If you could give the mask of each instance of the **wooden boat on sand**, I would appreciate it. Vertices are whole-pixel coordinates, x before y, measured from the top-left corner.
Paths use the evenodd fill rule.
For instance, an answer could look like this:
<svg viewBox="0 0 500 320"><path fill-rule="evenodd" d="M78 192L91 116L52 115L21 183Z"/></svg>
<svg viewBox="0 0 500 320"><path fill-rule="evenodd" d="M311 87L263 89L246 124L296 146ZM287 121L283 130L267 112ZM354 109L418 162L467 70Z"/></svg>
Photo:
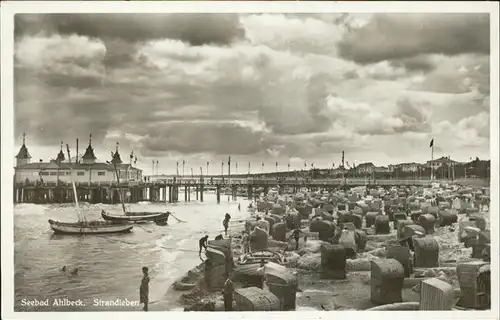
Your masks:
<svg viewBox="0 0 500 320"><path fill-rule="evenodd" d="M108 221L127 222L135 222L158 221L163 221L167 220L171 212L151 213L153 212L147 213L148 212L142 213L134 212L134 215L114 215L109 213L102 209L101 214L103 219Z"/></svg>
<svg viewBox="0 0 500 320"><path fill-rule="evenodd" d="M105 221L82 221L70 223L56 221L49 219L48 221L52 230L58 234L101 234L118 233L122 233L131 232L133 228L133 225L126 223L116 223Z"/></svg>

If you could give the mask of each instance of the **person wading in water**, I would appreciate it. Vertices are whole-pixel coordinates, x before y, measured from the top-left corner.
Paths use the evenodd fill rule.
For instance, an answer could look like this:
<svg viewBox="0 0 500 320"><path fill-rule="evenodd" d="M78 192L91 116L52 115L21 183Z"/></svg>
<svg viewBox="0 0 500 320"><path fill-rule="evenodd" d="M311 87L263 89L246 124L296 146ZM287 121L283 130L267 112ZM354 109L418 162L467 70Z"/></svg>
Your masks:
<svg viewBox="0 0 500 320"><path fill-rule="evenodd" d="M227 235L227 231L230 219L231 219L231 217L227 212L223 221L223 223L225 235Z"/></svg>
<svg viewBox="0 0 500 320"><path fill-rule="evenodd" d="M148 267L142 267L143 277L141 281L140 290L140 303L143 303L144 305L143 309L144 311L148 311L148 304L149 288L149 284L150 280L148 272Z"/></svg>
<svg viewBox="0 0 500 320"><path fill-rule="evenodd" d="M210 236L206 235L204 237L200 238L199 243L199 254L201 259L201 254L203 247L206 251L207 248L206 246L208 239L208 237Z"/></svg>

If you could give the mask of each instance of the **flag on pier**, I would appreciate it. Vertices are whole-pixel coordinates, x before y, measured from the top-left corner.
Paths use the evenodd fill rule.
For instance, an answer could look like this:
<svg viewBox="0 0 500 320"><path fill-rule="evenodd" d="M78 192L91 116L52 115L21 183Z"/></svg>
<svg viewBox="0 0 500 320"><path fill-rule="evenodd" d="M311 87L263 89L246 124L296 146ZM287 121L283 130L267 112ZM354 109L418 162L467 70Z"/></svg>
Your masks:
<svg viewBox="0 0 500 320"><path fill-rule="evenodd" d="M429 146L430 148L434 146L434 137L430 142Z"/></svg>
<svg viewBox="0 0 500 320"><path fill-rule="evenodd" d="M232 165L231 164L231 157L229 156L228 162L228 166Z"/></svg>

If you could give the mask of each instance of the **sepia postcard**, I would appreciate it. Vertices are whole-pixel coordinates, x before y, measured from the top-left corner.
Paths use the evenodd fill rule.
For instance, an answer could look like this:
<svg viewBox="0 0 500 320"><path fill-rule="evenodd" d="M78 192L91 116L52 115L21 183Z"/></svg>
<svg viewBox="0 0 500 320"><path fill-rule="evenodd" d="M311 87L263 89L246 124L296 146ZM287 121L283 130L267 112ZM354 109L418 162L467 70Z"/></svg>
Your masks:
<svg viewBox="0 0 500 320"><path fill-rule="evenodd" d="M306 319L389 317L411 319L498 319L498 191L498 100L498 2L147 2L6 2L1 9L2 71L1 75L2 181L2 319L133 318L167 317L252 319L298 317Z"/></svg>

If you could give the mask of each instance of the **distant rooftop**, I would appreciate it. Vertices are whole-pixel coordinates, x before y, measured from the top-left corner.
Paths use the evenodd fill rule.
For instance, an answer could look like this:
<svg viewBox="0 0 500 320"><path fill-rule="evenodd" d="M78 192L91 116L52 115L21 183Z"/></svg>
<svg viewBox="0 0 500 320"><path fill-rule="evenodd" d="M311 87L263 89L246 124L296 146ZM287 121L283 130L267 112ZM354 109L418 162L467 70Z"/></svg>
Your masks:
<svg viewBox="0 0 500 320"><path fill-rule="evenodd" d="M26 133L23 133L23 143L16 157L18 159L31 159L31 157L25 144L26 137Z"/></svg>
<svg viewBox="0 0 500 320"><path fill-rule="evenodd" d="M31 159L31 157L29 153L27 148L24 143L23 144L20 149L16 157L18 159Z"/></svg>

